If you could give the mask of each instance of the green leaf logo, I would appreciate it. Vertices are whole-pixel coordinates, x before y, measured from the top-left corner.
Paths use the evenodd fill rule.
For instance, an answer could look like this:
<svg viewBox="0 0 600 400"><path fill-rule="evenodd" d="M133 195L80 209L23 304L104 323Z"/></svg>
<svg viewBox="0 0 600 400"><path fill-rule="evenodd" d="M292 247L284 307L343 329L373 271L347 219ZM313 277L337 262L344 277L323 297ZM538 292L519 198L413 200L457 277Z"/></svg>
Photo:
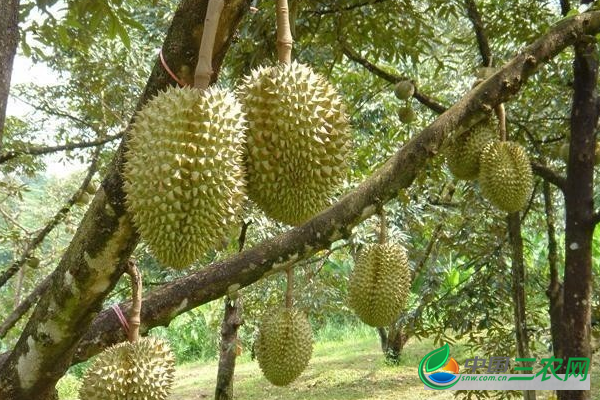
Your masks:
<svg viewBox="0 0 600 400"><path fill-rule="evenodd" d="M429 353L425 357L426 361L425 370L428 373L436 370L445 365L448 359L450 351L448 343L445 344L445 345Z"/></svg>

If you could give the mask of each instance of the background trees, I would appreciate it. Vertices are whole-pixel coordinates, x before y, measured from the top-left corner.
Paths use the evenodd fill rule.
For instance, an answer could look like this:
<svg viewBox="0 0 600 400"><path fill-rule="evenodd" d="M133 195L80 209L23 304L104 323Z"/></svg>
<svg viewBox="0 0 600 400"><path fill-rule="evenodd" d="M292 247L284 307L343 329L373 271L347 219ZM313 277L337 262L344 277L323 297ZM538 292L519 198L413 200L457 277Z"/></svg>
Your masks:
<svg viewBox="0 0 600 400"><path fill-rule="evenodd" d="M409 247L414 274L412 305L394 327L380 332L386 348L397 358L406 337L432 335L444 340L467 336L482 352L516 354L515 331L524 350L536 351L540 341L551 337L555 353L565 355L590 355L590 311L598 308L593 270L599 252L591 237L598 217L594 212L593 171L597 114L595 36L600 29L600 16L596 10L561 20L570 10L568 2L410 1L375 0L362 2L292 1L296 58L309 63L335 83L345 97L352 120L355 146L351 177L335 206L300 228L290 230L267 220L250 205L245 219L254 221L247 233L246 250L237 256L236 236L185 273L160 270L141 244L134 254L146 269L147 291L142 314L143 332L236 289L259 282L245 289L247 329L263 307L282 295L280 277L261 278L289 260L296 261L300 301L316 322L351 318L344 307L345 278L361 245L375 239L375 207L385 203L393 225L389 235ZM167 64L185 81L194 64L206 1L184 0L182 4L142 1L20 2L21 54L49 67L58 84L13 86L10 92L38 112L7 118L2 139L2 268L0 272L3 329L0 392L8 398L50 398L55 383L71 363L82 361L123 337L115 317L102 306L126 298L124 284L117 284L138 239L123 208L121 171L123 145L117 146L135 109L173 81L157 61L155 48L162 47ZM512 221L510 241L506 217L481 199L476 184L454 180L443 164L442 143L452 130L472 123L500 104L505 103L509 136L527 147L539 177L528 209ZM213 64L220 72L219 83L232 86L252 68L274 59L274 3L260 1L254 14L245 0L227 1L220 25ZM49 153L87 165L90 169L71 181L51 181L44 175ZM392 84L402 79L414 80L417 90L408 103L417 113L417 121L402 125L396 113L403 104L393 97ZM87 209L77 204L90 180L102 181ZM10 330L6 322L19 304L37 305ZM500 71L471 90L477 74L486 78L490 64ZM526 298L520 313L515 314L513 297ZM560 148L570 142L568 163L560 157ZM564 398L585 398L586 393L566 393ZM12 46L1 45L2 55L9 57ZM31 269L32 258L40 259L39 269ZM522 264L519 255L519 236L523 237Z"/></svg>

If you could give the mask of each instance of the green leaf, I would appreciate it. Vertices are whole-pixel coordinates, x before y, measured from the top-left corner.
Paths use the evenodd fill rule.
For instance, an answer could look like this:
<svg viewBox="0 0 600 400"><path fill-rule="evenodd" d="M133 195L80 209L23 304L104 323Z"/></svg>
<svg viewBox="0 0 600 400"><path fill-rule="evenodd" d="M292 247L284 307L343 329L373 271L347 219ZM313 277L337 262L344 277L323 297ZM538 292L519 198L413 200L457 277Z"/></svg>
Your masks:
<svg viewBox="0 0 600 400"><path fill-rule="evenodd" d="M425 357L428 358L425 365L425 371L428 373L436 370L443 366L446 362L449 356L449 345L446 343L445 345L427 354Z"/></svg>

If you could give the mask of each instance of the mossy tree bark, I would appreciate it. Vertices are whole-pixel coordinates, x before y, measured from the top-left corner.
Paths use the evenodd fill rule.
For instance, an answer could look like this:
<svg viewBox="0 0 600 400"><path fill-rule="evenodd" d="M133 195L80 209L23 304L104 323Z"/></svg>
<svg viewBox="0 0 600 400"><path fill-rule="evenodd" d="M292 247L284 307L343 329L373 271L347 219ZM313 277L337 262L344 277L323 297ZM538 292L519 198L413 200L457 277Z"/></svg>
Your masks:
<svg viewBox="0 0 600 400"><path fill-rule="evenodd" d="M13 64L19 39L18 26L18 20L19 0L3 0L0 6L0 32L3 32L0 36L0 149L2 149L2 144L5 122L6 110L8 101Z"/></svg>
<svg viewBox="0 0 600 400"><path fill-rule="evenodd" d="M590 335L591 329L592 254L592 242L594 227L593 174L595 151L595 133L598 120L597 95L596 90L598 75L598 60L596 40L594 37L585 37L575 45L573 106L571 112L571 134L565 195L566 218L565 239L565 250L564 301L562 315L563 367L571 357L586 357L591 359ZM591 398L591 391L559 391L559 399L564 400L583 400Z"/></svg>

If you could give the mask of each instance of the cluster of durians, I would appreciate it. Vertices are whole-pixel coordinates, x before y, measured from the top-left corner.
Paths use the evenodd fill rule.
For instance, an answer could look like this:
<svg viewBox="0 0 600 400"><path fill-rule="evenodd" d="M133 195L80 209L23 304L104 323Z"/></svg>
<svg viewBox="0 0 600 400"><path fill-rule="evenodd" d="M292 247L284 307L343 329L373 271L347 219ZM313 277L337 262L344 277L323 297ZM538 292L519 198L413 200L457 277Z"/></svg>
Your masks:
<svg viewBox="0 0 600 400"><path fill-rule="evenodd" d="M177 268L187 267L228 234L235 223L247 194L269 217L291 225L299 225L329 205L331 196L343 181L347 172L350 147L349 125L341 99L332 85L306 65L295 62L259 68L244 79L235 95L226 89L214 87L204 90L186 87L168 89L150 100L137 114L130 135L124 168L126 203L138 232L161 263Z"/></svg>
<svg viewBox="0 0 600 400"><path fill-rule="evenodd" d="M395 84L394 89L394 93L396 97L400 100L406 101L406 104L403 106L398 108L397 112L399 120L403 123L409 124L415 121L417 116L409 100L414 96L415 92L415 86L411 81L407 80L401 80Z"/></svg>
<svg viewBox="0 0 600 400"><path fill-rule="evenodd" d="M475 125L468 130L450 138L450 142L445 151L447 166L456 178L466 180L478 180L482 195L500 210L510 213L520 211L525 208L533 190L533 175L529 158L525 150L520 144L510 141L500 141L495 127L488 119Z"/></svg>

